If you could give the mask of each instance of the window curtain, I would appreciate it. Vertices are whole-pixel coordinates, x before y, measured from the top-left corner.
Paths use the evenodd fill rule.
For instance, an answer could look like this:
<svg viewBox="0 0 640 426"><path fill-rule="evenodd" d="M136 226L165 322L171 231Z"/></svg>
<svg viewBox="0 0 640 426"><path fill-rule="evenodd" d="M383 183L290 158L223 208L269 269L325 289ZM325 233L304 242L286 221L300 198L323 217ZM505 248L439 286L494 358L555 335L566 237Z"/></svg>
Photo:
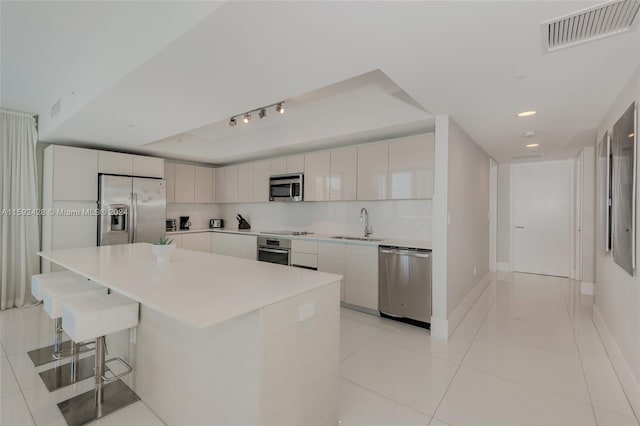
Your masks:
<svg viewBox="0 0 640 426"><path fill-rule="evenodd" d="M40 272L40 262L36 253L39 249L39 217L34 213L38 206L38 190L36 152L37 132L35 117L30 114L0 109L0 310L22 306L31 301L30 281L32 275Z"/></svg>

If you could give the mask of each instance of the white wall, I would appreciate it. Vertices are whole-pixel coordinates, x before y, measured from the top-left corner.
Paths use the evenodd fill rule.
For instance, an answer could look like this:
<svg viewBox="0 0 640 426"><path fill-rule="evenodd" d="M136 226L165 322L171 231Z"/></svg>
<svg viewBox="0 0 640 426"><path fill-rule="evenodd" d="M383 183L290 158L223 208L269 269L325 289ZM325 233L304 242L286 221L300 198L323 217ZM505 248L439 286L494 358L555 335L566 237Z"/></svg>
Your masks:
<svg viewBox="0 0 640 426"><path fill-rule="evenodd" d="M610 253L605 254L603 250L603 221L601 209L597 209L596 256L595 308L599 312L621 355L623 362L618 362L612 357L616 370L636 412L640 412L640 389L638 385L640 378L640 277L637 270L633 277L628 274L614 262ZM597 140L601 139L605 131L610 131L616 121L633 101L640 102L640 70L637 70L616 101L598 128ZM636 209L636 223L640 225L640 209ZM633 380L626 375L624 370L630 371ZM611 356L612 347L608 345L607 349ZM636 226L636 240L639 232ZM597 203L602 202L598 198Z"/></svg>
<svg viewBox="0 0 640 426"><path fill-rule="evenodd" d="M497 262L502 263L510 263L510 202L511 204L510 196L511 164L499 164L498 169L498 182L497 233Z"/></svg>
<svg viewBox="0 0 640 426"><path fill-rule="evenodd" d="M447 270L447 312L449 317L472 289L489 271L490 157L451 119L449 131L448 208L449 219L447 254L448 261Z"/></svg>
<svg viewBox="0 0 640 426"><path fill-rule="evenodd" d="M595 209L596 211L595 198L596 179L595 172L595 151L594 147L585 147L582 151L582 222L581 226L582 240L582 267L581 282L591 283L595 282Z"/></svg>
<svg viewBox="0 0 640 426"><path fill-rule="evenodd" d="M436 116L435 169L435 189L433 203L433 296L432 335L443 338L450 336L475 300L482 293L477 290L483 286L478 285L488 276L489 268L490 237L489 233L490 173L490 157L448 116Z"/></svg>
<svg viewBox="0 0 640 426"><path fill-rule="evenodd" d="M269 203L223 204L218 205L221 217L225 220L225 227L236 228L238 223L235 217L239 213L247 219L253 229L278 231L277 230L309 231L317 233L343 235L363 235L364 225L359 222L361 208L365 207L368 212L370 224L373 228L372 238L392 238L431 241L431 200L395 200L393 201L348 201L285 203L273 202Z"/></svg>

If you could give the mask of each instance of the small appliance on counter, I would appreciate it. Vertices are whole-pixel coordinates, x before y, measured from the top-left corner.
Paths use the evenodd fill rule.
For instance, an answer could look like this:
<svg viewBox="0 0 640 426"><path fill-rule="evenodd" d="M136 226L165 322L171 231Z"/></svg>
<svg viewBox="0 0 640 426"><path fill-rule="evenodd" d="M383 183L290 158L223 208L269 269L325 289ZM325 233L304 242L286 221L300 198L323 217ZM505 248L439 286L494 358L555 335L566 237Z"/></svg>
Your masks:
<svg viewBox="0 0 640 426"><path fill-rule="evenodd" d="M189 230L191 223L189 220L189 216L180 216L180 230Z"/></svg>
<svg viewBox="0 0 640 426"><path fill-rule="evenodd" d="M173 232L177 231L177 220L174 218L166 218L166 232Z"/></svg>
<svg viewBox="0 0 640 426"><path fill-rule="evenodd" d="M251 228L248 222L239 214L238 213L236 217L239 223L238 224L238 229L251 229Z"/></svg>
<svg viewBox="0 0 640 426"><path fill-rule="evenodd" d="M209 228L215 229L216 228L224 228L224 223L223 219L210 219L209 226Z"/></svg>

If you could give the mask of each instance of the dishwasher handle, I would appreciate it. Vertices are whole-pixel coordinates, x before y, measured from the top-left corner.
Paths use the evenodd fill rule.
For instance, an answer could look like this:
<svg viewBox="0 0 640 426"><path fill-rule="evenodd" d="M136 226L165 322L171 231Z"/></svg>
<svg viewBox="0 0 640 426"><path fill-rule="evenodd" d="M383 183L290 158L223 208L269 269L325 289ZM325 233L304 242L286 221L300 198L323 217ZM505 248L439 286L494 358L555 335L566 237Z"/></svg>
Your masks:
<svg viewBox="0 0 640 426"><path fill-rule="evenodd" d="M405 255L414 257L425 258L430 258L430 252L428 251L405 250L399 249L388 249L380 248L379 251L384 254Z"/></svg>

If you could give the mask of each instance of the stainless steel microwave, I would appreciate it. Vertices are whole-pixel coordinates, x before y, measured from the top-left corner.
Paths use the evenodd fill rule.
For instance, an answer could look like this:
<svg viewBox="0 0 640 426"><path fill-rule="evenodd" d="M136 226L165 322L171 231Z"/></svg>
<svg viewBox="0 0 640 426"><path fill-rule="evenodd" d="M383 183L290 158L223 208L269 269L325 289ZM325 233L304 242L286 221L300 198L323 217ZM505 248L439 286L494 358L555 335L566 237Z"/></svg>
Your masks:
<svg viewBox="0 0 640 426"><path fill-rule="evenodd" d="M303 173L298 173L294 174L276 175L270 177L269 194L269 201L283 201L287 202L294 201L303 201L304 179Z"/></svg>

